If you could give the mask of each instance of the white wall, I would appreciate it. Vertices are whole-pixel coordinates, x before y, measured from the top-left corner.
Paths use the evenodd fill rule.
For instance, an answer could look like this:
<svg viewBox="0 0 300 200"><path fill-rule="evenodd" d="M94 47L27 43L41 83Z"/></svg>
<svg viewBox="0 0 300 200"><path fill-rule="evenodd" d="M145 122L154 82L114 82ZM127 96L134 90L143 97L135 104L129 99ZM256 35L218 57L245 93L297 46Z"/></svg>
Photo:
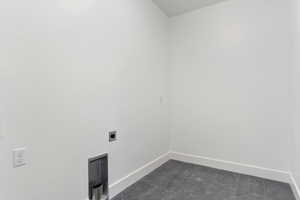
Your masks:
<svg viewBox="0 0 300 200"><path fill-rule="evenodd" d="M299 55L300 49L300 35L299 37L300 31L300 4L299 0L292 0L293 4L292 3L293 13L292 18L291 22L292 22L293 38L293 53L292 62L293 66L292 70L293 96L293 152L291 160L292 162L292 172L295 179L299 188L300 184L300 157L299 159L300 151L300 125L299 127L300 119L300 85L299 87L300 81L299 82L300 74L300 59Z"/></svg>
<svg viewBox="0 0 300 200"><path fill-rule="evenodd" d="M286 1L278 0L263 1L259 0L228 0L228 1L171 19L171 61L172 65L171 84L171 128L172 138L171 147L173 151L210 157L268 168L288 171L290 167L290 146L291 142L290 127L290 49L289 6Z"/></svg>
<svg viewBox="0 0 300 200"><path fill-rule="evenodd" d="M171 149L175 151L289 171L290 166L300 185L299 132L300 100L297 52L300 46L297 35L300 25L296 23L297 16L291 17L289 4L281 0L231 0L171 19L168 30L168 19L148 0L112 0L108 1L84 0L23 1L11 0L0 3L0 179L0 199L11 200L58 200L67 199L82 200L87 197L87 157L109 152L110 184L169 150L168 117L172 115L170 127L172 134ZM27 166L16 169L12 168L12 149L27 146ZM295 29L294 41L293 83L290 75L291 47L291 18ZM294 99L294 133L291 139L291 86L292 82ZM119 130L118 141L108 144L107 131ZM168 32L170 36L171 61L168 61ZM168 97L170 88L171 112L168 114ZM291 149L295 153L290 157Z"/></svg>
<svg viewBox="0 0 300 200"><path fill-rule="evenodd" d="M167 18L149 0L111 0L107 1L85 0L58 0L48 1L30 0L26 1L12 0L0 2L0 22L1 26L0 37L0 104L1 108L0 169L0 200L61 200L65 199L80 200L87 198L87 157L109 152L110 184L168 151L167 106L166 92L167 38ZM12 149L27 146L27 166L15 169L12 168ZM118 141L112 144L108 144L107 130L119 130Z"/></svg>

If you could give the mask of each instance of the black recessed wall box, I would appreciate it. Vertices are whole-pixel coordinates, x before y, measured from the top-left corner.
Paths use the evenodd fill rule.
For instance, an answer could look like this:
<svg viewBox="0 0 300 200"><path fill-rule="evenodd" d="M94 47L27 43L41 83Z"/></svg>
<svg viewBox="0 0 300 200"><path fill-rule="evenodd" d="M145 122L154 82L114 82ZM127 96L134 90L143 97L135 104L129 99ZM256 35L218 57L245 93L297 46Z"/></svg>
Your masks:
<svg viewBox="0 0 300 200"><path fill-rule="evenodd" d="M91 158L88 161L88 173L89 199L92 200L108 200L109 198L108 183L108 154L104 154L99 156Z"/></svg>

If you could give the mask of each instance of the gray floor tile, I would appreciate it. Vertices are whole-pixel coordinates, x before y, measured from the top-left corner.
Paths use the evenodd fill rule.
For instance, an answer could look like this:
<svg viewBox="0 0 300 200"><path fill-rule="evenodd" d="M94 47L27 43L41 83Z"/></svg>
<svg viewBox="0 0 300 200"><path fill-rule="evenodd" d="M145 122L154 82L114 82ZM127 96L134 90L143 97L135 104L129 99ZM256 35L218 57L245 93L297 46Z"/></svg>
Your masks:
<svg viewBox="0 0 300 200"><path fill-rule="evenodd" d="M225 185L226 185L231 188L233 189L237 187L238 182L240 175L232 172L218 170L216 171L217 175L216 179L218 183Z"/></svg>
<svg viewBox="0 0 300 200"><path fill-rule="evenodd" d="M234 196L229 199L226 200L265 200L264 197L264 196L249 194L248 195L238 196Z"/></svg>
<svg viewBox="0 0 300 200"><path fill-rule="evenodd" d="M236 196L242 196L254 194L257 195L264 196L265 194L266 187L265 180L260 178L244 175L240 175L240 177L238 181L237 191Z"/></svg>
<svg viewBox="0 0 300 200"><path fill-rule="evenodd" d="M267 181L266 179L266 185L265 200L295 200L295 198L292 192L291 188L288 184L279 182L271 181Z"/></svg>
<svg viewBox="0 0 300 200"><path fill-rule="evenodd" d="M295 200L291 189L288 184L268 180L251 176L244 175L222 170L215 169L207 167L185 163L172 160L167 162L157 169L113 198L113 200Z"/></svg>

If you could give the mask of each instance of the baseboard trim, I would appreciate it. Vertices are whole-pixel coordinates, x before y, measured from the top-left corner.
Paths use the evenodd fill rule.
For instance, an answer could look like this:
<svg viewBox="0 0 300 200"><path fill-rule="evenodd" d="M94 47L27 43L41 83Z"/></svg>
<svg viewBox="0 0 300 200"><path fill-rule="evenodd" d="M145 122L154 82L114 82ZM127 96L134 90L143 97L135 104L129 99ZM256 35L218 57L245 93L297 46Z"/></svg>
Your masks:
<svg viewBox="0 0 300 200"><path fill-rule="evenodd" d="M294 177L292 173L290 173L290 184L293 192L295 196L296 200L300 200L300 190L297 183L295 178Z"/></svg>
<svg viewBox="0 0 300 200"><path fill-rule="evenodd" d="M300 190L292 173L290 172L251 165L235 162L218 159L196 155L188 154L177 152L172 151L164 154L134 171L124 177L113 183L109 185L110 194L110 198L112 198L121 192L125 189L139 180L166 162L171 159L194 164L201 165L218 169L226 170L238 173L259 177L282 182L289 183L296 198L296 200L300 200Z"/></svg>
<svg viewBox="0 0 300 200"><path fill-rule="evenodd" d="M226 170L238 173L254 176L260 177L277 181L285 182L286 183L290 183L290 173L288 172L279 170L260 167L253 165L244 164L235 162L212 158L201 156L182 153L176 152L170 152L170 158L172 159L190 163L197 164L214 168Z"/></svg>
<svg viewBox="0 0 300 200"><path fill-rule="evenodd" d="M110 194L110 198L114 197L125 189L139 180L169 160L169 152L160 156L154 160L148 163L143 166L132 172L126 176L113 183L109 185Z"/></svg>

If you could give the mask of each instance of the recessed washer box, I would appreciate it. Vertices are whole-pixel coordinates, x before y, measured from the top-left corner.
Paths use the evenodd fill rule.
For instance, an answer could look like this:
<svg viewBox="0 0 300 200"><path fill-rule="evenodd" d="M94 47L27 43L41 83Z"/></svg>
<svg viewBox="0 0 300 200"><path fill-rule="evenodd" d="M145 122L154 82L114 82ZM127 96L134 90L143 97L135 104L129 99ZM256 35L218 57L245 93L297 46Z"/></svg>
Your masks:
<svg viewBox="0 0 300 200"><path fill-rule="evenodd" d="M89 159L88 162L88 173L89 181L88 179L89 191L89 199L92 200L108 200L109 198L108 183L108 154L102 154L104 155L97 156Z"/></svg>

